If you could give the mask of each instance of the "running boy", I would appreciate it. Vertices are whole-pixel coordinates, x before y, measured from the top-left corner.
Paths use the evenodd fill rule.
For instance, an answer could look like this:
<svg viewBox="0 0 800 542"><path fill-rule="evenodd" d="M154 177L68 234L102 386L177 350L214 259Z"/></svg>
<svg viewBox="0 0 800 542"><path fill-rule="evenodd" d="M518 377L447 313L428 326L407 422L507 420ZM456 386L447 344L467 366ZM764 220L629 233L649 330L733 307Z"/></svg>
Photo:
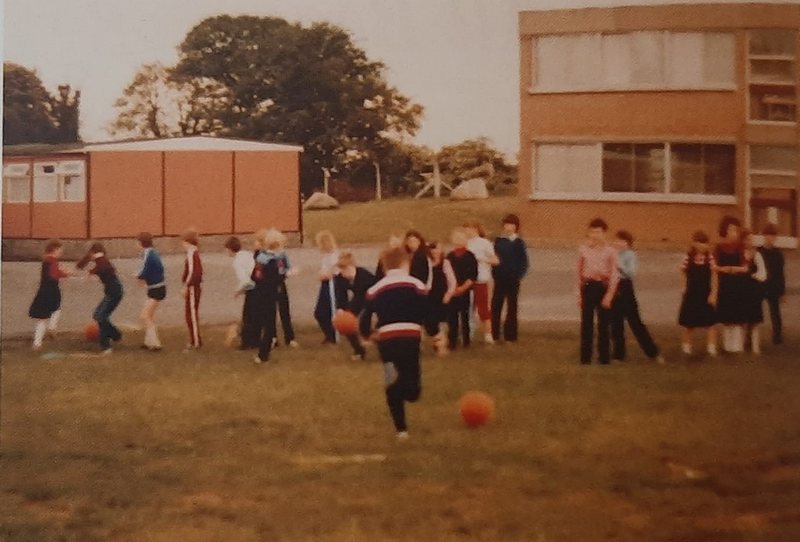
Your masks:
<svg viewBox="0 0 800 542"><path fill-rule="evenodd" d="M40 272L40 284L29 310L29 317L37 320L34 332L33 343L33 350L38 352L42 348L44 337L47 332L55 334L61 311L61 293L58 281L71 275L70 271L62 270L59 265L59 260L63 253L63 246L60 240L51 240L46 245Z"/></svg>
<svg viewBox="0 0 800 542"><path fill-rule="evenodd" d="M202 263L198 249L199 235L195 230L187 230L182 237L184 247L186 251L182 280L183 286L183 296L185 300L185 314L189 335L189 341L183 352L195 350L200 348L202 344L199 326L199 305L203 272Z"/></svg>
<svg viewBox="0 0 800 542"><path fill-rule="evenodd" d="M123 296L123 289L114 267L107 257L103 244L95 243L90 246L88 253L76 264L79 269L84 269L90 262L94 264L88 273L98 276L104 288L104 296L100 303L94 311L93 318L97 323L99 328L99 343L103 355L109 355L113 352L112 347L112 342L119 342L122 338L122 334L110 320L111 315L118 306Z"/></svg>
<svg viewBox="0 0 800 542"><path fill-rule="evenodd" d="M142 266L136 278L145 284L147 291L145 303L141 313L141 318L145 331L143 348L152 351L158 351L163 348L159 339L155 319L155 314L161 301L165 300L166 292L166 287L164 269L160 256L153 246L153 236L148 232L143 232L138 235L137 240L143 253Z"/></svg>
<svg viewBox="0 0 800 542"><path fill-rule="evenodd" d="M467 348L470 344L470 292L478 276L478 263L473 253L467 249L467 235L463 229L458 228L453 231L451 239L454 249L445 257L451 266L456 279L456 286L449 298L445 300L448 306L448 347L452 350L457 347L458 341L459 329L461 330L463 345Z"/></svg>
<svg viewBox="0 0 800 542"><path fill-rule="evenodd" d="M502 220L503 234L495 239L494 250L497 255L499 263L492 270L494 281L494 287L491 306L492 322L491 326L493 338L497 342L501 337L501 317L503 305L507 304L505 321L502 328L502 336L506 341L515 342L518 336L518 299L521 280L527 272L529 267L529 260L525 242L519 235L520 220L515 214L509 214Z"/></svg>
<svg viewBox="0 0 800 542"><path fill-rule="evenodd" d="M342 251L337 262L338 273L333 277L334 283L337 312L347 311L358 317L362 314L366 300L367 290L376 283L375 276L363 267L357 267L353 254L349 251ZM359 338L358 333L346 336L354 351L352 359L357 360L365 360L366 351Z"/></svg>
<svg viewBox="0 0 800 542"><path fill-rule="evenodd" d="M385 251L382 257L383 266L387 275L368 290L364 312L360 326L362 336L371 337L372 315L376 313L378 321L377 336L379 352L384 365L386 399L399 441L408 438L405 410L405 402L414 402L419 399L421 390L420 348L422 325L426 317L427 291L424 284L409 275L409 255L402 247Z"/></svg>
<svg viewBox="0 0 800 542"><path fill-rule="evenodd" d="M578 302L581 312L580 363L591 364L593 344L595 315L597 318L598 350L600 364L610 364L609 333L610 311L619 280L617 251L606 242L607 224L602 218L595 218L588 224L588 241L580 247L577 268L579 296Z"/></svg>
<svg viewBox="0 0 800 542"><path fill-rule="evenodd" d="M785 300L785 292L786 288L784 267L785 263L784 256L780 249L775 246L778 230L774 224L769 224L763 229L764 243L759 249L767 269L767 279L764 285L764 296L768 305L772 330L772 341L776 346L783 343L782 326L781 305Z"/></svg>
<svg viewBox="0 0 800 542"><path fill-rule="evenodd" d="M618 252L618 262L619 280L617 292L612 308L612 356L614 360L624 361L626 356L626 348L624 328L626 320L639 345L649 359L664 364L664 358L659 354L659 350L647 328L641 319L634 288L633 280L638 268L636 252L632 249L633 237L631 233L625 230L619 230L613 243Z"/></svg>

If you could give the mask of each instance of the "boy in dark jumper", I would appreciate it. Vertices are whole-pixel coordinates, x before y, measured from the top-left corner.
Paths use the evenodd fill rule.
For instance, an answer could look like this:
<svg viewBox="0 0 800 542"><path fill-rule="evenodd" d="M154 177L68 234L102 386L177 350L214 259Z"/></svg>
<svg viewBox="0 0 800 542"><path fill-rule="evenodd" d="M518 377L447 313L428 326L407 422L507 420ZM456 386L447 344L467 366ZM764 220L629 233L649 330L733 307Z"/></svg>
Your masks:
<svg viewBox="0 0 800 542"><path fill-rule="evenodd" d="M456 278L456 287L451 297L448 301L448 345L451 350L457 348L459 329L461 329L463 344L466 347L470 345L470 293L473 285L477 279L478 273L478 262L474 255L467 248L467 235L463 229L457 228L453 233L451 239L454 246L453 250L445 257L450 263Z"/></svg>
<svg viewBox="0 0 800 542"><path fill-rule="evenodd" d="M363 267L357 267L352 252L342 251L337 262L338 273L333 277L337 313L344 311L350 312L358 318L363 311L366 300L367 290L376 283L375 276ZM365 359L366 351L359 338L358 333L354 333L346 336L354 351L353 360Z"/></svg>
<svg viewBox="0 0 800 542"><path fill-rule="evenodd" d="M409 256L403 248L386 250L382 257L382 266L387 275L367 290L365 309L360 324L360 330L363 337L371 337L372 315L376 313L378 321L377 334L378 348L384 367L386 394L387 402L399 441L408 438L404 403L418 401L421 392L420 347L422 329L427 313L427 291L424 284L409 275Z"/></svg>
<svg viewBox="0 0 800 542"><path fill-rule="evenodd" d="M785 275L784 268L785 262L783 253L775 245L778 230L774 224L769 224L763 229L764 245L759 248L767 270L767 279L764 285L764 296L768 304L772 329L772 336L773 344L782 344L783 340L782 331L782 319L780 306L785 300Z"/></svg>
<svg viewBox="0 0 800 542"><path fill-rule="evenodd" d="M500 341L501 317L503 305L507 303L506 319L503 328L503 336L506 341L515 342L518 336L518 301L520 282L527 272L529 267L529 260L525 242L519 235L520 220L515 214L509 214L502 220L503 230L503 235L496 238L494 244L495 252L499 260L499 264L493 268L494 288L491 306L493 340Z"/></svg>

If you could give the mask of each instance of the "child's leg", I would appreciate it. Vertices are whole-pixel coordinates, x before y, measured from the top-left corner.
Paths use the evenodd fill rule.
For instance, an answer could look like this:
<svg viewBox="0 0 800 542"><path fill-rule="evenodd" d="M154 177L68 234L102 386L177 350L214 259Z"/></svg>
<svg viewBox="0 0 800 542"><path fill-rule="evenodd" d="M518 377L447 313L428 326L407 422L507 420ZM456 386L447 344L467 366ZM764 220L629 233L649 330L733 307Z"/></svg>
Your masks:
<svg viewBox="0 0 800 542"><path fill-rule="evenodd" d="M470 310L467 308L462 310L460 315L462 336L463 340L463 345L466 347L470 346L471 342Z"/></svg>
<svg viewBox="0 0 800 542"><path fill-rule="evenodd" d="M494 282L495 283L491 301L491 324L492 336L495 341L500 340L501 336L500 336L502 312L503 306L508 295L507 284L501 281ZM506 321L508 321L509 316L507 316Z"/></svg>
<svg viewBox="0 0 800 542"><path fill-rule="evenodd" d="M241 348L245 349L258 347L260 341L259 324L260 326L259 312L255 290L249 290L245 292L245 297L243 305L242 314Z"/></svg>
<svg viewBox="0 0 800 542"><path fill-rule="evenodd" d="M278 292L278 309L284 336L285 343L288 344L295 340L295 334L293 328L290 311L290 306L288 294L288 291L285 284L280 284Z"/></svg>
<svg viewBox="0 0 800 542"><path fill-rule="evenodd" d="M594 334L594 315L597 304L597 296L592 284L587 284L582 287L581 322L580 357L581 363L586 364L591 363Z"/></svg>
<svg viewBox="0 0 800 542"><path fill-rule="evenodd" d="M268 298L264 300L264 306L260 309L262 310L259 348L258 357L261 361L268 361L270 356L274 336L275 336L276 325L275 321L276 313L276 298Z"/></svg>
<svg viewBox="0 0 800 542"><path fill-rule="evenodd" d="M110 303L109 297L105 296L95 310L92 318L98 323L99 333L99 344L102 350L107 350L111 348L111 336L113 333L110 329L110 323L108 319L109 314L108 307Z"/></svg>
<svg viewBox="0 0 800 542"><path fill-rule="evenodd" d="M459 323L459 317L460 311L456 304L455 299L447 306L448 326L448 344L450 349L455 349L458 343Z"/></svg>
<svg viewBox="0 0 800 542"><path fill-rule="evenodd" d="M380 354L386 368L387 379L386 386L386 399L395 428L397 432L407 432L404 403L406 401L412 402L418 399L421 391L419 363L419 339L394 339L380 342L379 347Z"/></svg>
<svg viewBox="0 0 800 542"><path fill-rule="evenodd" d="M141 315L141 319L145 330L144 341L144 346L151 348L161 348L161 344L158 336L156 323L155 322L155 314L159 305L159 301L151 298L147 298L144 305Z"/></svg>
<svg viewBox="0 0 800 542"><path fill-rule="evenodd" d="M489 295L490 283L476 283L473 289L474 297L475 309L487 342L493 340L491 318L491 312L489 306Z"/></svg>
<svg viewBox="0 0 800 542"><path fill-rule="evenodd" d="M598 350L599 360L601 364L608 364L610 361L610 331L611 311L602 307L599 303L598 305Z"/></svg>
<svg viewBox="0 0 800 542"><path fill-rule="evenodd" d="M626 306L626 311L624 315L640 347L648 358L656 358L659 354L659 350L646 326L642 321L633 287L631 285L630 297L627 301Z"/></svg>
<svg viewBox="0 0 800 542"><path fill-rule="evenodd" d="M199 306L200 288L193 286L189 286L187 290L187 295L185 301L185 314L189 336L189 341L188 346L191 348L199 348L201 345L201 341L199 327Z"/></svg>
<svg viewBox="0 0 800 542"><path fill-rule="evenodd" d="M518 300L520 285L520 281L514 281L506 285L506 297L507 301L506 316L503 332L506 341L516 342L518 338Z"/></svg>
<svg viewBox="0 0 800 542"><path fill-rule="evenodd" d="M44 319L37 319L36 324L34 329L33 342L33 349L37 350L41 349L45 335L46 334L48 321Z"/></svg>
<svg viewBox="0 0 800 542"><path fill-rule="evenodd" d="M49 319L47 326L47 330L50 332L55 332L57 329L61 314L61 310L59 309L52 313Z"/></svg>
<svg viewBox="0 0 800 542"><path fill-rule="evenodd" d="M326 342L334 343L336 340L336 335L332 323L332 314L333 308L329 291L329 281L323 281L321 284L314 314L316 320L325 337Z"/></svg>
<svg viewBox="0 0 800 542"><path fill-rule="evenodd" d="M751 336L751 348L753 353L757 355L761 353L761 347L760 328L759 324L755 323L751 326L750 334Z"/></svg>
<svg viewBox="0 0 800 542"><path fill-rule="evenodd" d="M624 293L620 291L619 295L615 301L609 313L612 348L612 355L613 359L623 361L626 356L626 345L625 340L624 327L626 312L626 305L627 300Z"/></svg>
<svg viewBox="0 0 800 542"><path fill-rule="evenodd" d="M782 344L782 319L780 307L780 297L772 296L767 299L769 309L771 326L772 328L772 338L773 344Z"/></svg>
<svg viewBox="0 0 800 542"><path fill-rule="evenodd" d="M692 340L693 332L692 328L682 327L681 330L681 336L682 350L684 354L689 355L692 353Z"/></svg>
<svg viewBox="0 0 800 542"><path fill-rule="evenodd" d="M366 351L359 338L358 333L345 336L353 349L355 355L365 357Z"/></svg>
<svg viewBox="0 0 800 542"><path fill-rule="evenodd" d="M717 356L717 349L718 335L717 326L711 325L707 330L707 352L712 356Z"/></svg>

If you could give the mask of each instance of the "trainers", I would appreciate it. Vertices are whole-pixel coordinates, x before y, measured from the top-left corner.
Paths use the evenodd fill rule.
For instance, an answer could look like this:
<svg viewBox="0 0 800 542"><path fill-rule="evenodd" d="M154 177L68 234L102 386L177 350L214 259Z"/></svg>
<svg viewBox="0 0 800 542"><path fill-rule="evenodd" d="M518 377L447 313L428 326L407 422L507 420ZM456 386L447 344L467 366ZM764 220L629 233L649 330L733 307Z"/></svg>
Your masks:
<svg viewBox="0 0 800 542"><path fill-rule="evenodd" d="M409 433L406 431L399 431L396 436L397 440L401 442L408 441L410 437L409 438Z"/></svg>
<svg viewBox="0 0 800 542"><path fill-rule="evenodd" d="M112 353L113 355L113 349L109 347L101 351L99 355L103 357L106 357L111 355Z"/></svg>
<svg viewBox="0 0 800 542"><path fill-rule="evenodd" d="M351 356L351 360L354 361L364 361L366 357L366 353L357 353L352 355Z"/></svg>
<svg viewBox="0 0 800 542"><path fill-rule="evenodd" d="M661 355L658 355L653 358L650 358L658 364L665 364L666 362L665 358Z"/></svg>
<svg viewBox="0 0 800 542"><path fill-rule="evenodd" d="M686 343L682 344L682 350L683 354L687 355L691 355L692 353L692 348L690 344Z"/></svg>
<svg viewBox="0 0 800 542"><path fill-rule="evenodd" d="M384 379L385 387L389 387L394 384L397 380L399 376L395 366L392 362L386 362L383 364L384 372Z"/></svg>
<svg viewBox="0 0 800 542"><path fill-rule="evenodd" d="M257 354L253 359L254 364L259 365L266 364L270 361L268 360L262 360Z"/></svg>
<svg viewBox="0 0 800 542"><path fill-rule="evenodd" d="M718 351L716 345L711 344L707 346L707 353L712 357L716 357L718 353Z"/></svg>
<svg viewBox="0 0 800 542"><path fill-rule="evenodd" d="M276 337L273 337L271 343L271 349L274 349L278 347L279 345L278 341Z"/></svg>
<svg viewBox="0 0 800 542"><path fill-rule="evenodd" d="M485 344L490 345L496 344L495 343L495 341L491 333L486 333L484 339Z"/></svg>
<svg viewBox="0 0 800 542"><path fill-rule="evenodd" d="M299 343L295 340L293 340L288 343L288 347L296 349L300 347Z"/></svg>

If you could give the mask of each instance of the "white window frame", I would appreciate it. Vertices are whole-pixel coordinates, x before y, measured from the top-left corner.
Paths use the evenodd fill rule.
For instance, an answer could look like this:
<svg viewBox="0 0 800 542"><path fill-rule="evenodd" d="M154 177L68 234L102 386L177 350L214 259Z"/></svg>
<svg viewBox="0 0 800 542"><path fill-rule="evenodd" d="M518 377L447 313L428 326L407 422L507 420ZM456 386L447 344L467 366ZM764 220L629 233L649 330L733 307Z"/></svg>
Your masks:
<svg viewBox="0 0 800 542"><path fill-rule="evenodd" d="M755 28L747 30L746 35L745 87L746 105L746 123L752 125L775 126L797 126L800 115L800 103L795 103L795 120L791 121L776 121L751 118L751 111L752 99L750 89L752 78L752 73L751 60L790 60L794 63L795 69L795 95L798 90L797 77L797 73L800 68L800 59L795 55L771 55L751 54L751 41L753 32L760 30L792 30L796 32L800 32L800 30L791 28L771 29L761 29Z"/></svg>
<svg viewBox="0 0 800 542"><path fill-rule="evenodd" d="M3 165L3 202L11 204L30 204L32 197L32 190L30 164L26 162L12 162ZM10 180L24 180L27 184L27 199L10 199L8 193L8 188Z"/></svg>
<svg viewBox="0 0 800 542"><path fill-rule="evenodd" d="M56 169L58 176L58 200L62 202L76 203L85 202L86 198L87 184L86 186L85 163L83 160L65 160L58 163ZM67 199L65 193L65 183L66 179L71 177L81 179L83 183L83 191L80 199Z"/></svg>
<svg viewBox="0 0 800 542"><path fill-rule="evenodd" d="M736 188L734 184L734 194L727 195L715 194L680 193L672 192L671 149L671 142L660 142L652 140L632 141L610 141L606 143L639 143L646 144L661 143L665 145L665 187L664 192L606 192L586 193L564 192L541 192L536 189L537 150L540 145L587 145L593 143L602 149L604 142L571 141L542 139L532 142L532 176L533 184L529 200L534 201L579 201L624 202L675 203L737 205ZM686 144L708 145L717 144L735 146L735 142L729 141L687 141ZM597 173L602 181L602 160L599 165L600 169Z"/></svg>
<svg viewBox="0 0 800 542"><path fill-rule="evenodd" d="M531 66L531 86L528 90L529 94L569 94L619 92L623 91L642 92L673 91L736 91L738 87L735 71L733 75L733 81L729 83L712 82L698 85L670 85L669 76L674 61L671 57L669 44L671 34L680 34L695 33L703 35L710 34L730 34L734 36L734 66L736 57L735 37L734 33L729 31L710 31L694 30L692 31L648 31L660 35L661 49L663 53L661 71L664 78L663 82L659 84L635 84L631 83L616 85L600 85L596 87L563 89L542 87L537 80L537 75L538 49L537 42L540 37L566 37L587 34L597 36L601 41L601 56L605 53L605 47L602 47L602 37L609 35L632 34L636 32L581 32L555 35L551 34L542 34L534 37L532 41L533 52ZM606 66L605 59L601 58L601 66Z"/></svg>
<svg viewBox="0 0 800 542"><path fill-rule="evenodd" d="M32 201L35 203L55 203L59 201L59 187L58 162L54 161L41 161L39 162L34 162L32 175L33 179ZM46 179L50 179L55 181L55 195L53 199L38 199L36 192L36 184L37 179ZM46 173L42 175L37 175L38 169L43 168L49 166L53 166L53 173Z"/></svg>

